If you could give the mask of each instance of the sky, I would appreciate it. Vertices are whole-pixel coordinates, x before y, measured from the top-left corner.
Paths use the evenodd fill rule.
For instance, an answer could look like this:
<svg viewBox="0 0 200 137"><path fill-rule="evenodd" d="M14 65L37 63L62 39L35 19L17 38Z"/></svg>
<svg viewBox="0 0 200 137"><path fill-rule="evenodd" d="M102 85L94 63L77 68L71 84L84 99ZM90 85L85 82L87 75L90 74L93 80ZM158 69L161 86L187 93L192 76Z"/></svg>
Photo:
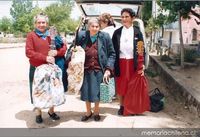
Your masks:
<svg viewBox="0 0 200 137"><path fill-rule="evenodd" d="M12 5L12 0L0 0L0 19L5 16L11 18L10 11L10 9ZM38 4L40 8L44 8L49 5L56 2L55 0L48 0L44 1L40 0L38 2ZM72 11L71 17L74 19L78 19L78 18L81 14L77 6L75 4L75 6ZM33 6L35 6L36 2L37 1L33 1Z"/></svg>

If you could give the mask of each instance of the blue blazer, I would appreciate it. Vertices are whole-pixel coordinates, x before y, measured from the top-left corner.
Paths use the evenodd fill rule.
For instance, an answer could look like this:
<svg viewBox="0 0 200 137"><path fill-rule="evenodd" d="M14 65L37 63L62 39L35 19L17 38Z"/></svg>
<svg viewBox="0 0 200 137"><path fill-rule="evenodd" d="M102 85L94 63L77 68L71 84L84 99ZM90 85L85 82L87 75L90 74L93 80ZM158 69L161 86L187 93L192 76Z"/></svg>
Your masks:
<svg viewBox="0 0 200 137"><path fill-rule="evenodd" d="M103 72L103 74L106 69L114 70L114 64L116 56L112 41L108 33L99 31L98 34L97 38L98 56L98 61ZM90 36L89 31L80 31L78 34L77 41L77 45L79 45L83 48L85 49L87 43L90 38Z"/></svg>

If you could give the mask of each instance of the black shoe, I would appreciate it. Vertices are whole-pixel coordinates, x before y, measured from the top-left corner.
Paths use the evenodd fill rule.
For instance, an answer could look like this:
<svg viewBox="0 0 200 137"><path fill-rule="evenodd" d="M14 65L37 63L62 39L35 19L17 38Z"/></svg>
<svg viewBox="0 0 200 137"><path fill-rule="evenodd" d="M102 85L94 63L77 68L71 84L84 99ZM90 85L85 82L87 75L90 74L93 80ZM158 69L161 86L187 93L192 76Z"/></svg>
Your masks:
<svg viewBox="0 0 200 137"><path fill-rule="evenodd" d="M48 111L48 113L51 119L55 120L59 120L61 118L55 113L50 114Z"/></svg>
<svg viewBox="0 0 200 137"><path fill-rule="evenodd" d="M101 118L99 114L98 115L94 115L94 120L96 121L100 121Z"/></svg>
<svg viewBox="0 0 200 137"><path fill-rule="evenodd" d="M121 105L120 108L118 111L118 115L123 115L124 109L123 105L122 107Z"/></svg>
<svg viewBox="0 0 200 137"><path fill-rule="evenodd" d="M90 117L91 119L92 113L91 111L91 113L88 117L87 115L82 116L81 121L87 121Z"/></svg>
<svg viewBox="0 0 200 137"><path fill-rule="evenodd" d="M41 115L37 115L36 118L36 123L38 123L39 124L43 122L42 116Z"/></svg>

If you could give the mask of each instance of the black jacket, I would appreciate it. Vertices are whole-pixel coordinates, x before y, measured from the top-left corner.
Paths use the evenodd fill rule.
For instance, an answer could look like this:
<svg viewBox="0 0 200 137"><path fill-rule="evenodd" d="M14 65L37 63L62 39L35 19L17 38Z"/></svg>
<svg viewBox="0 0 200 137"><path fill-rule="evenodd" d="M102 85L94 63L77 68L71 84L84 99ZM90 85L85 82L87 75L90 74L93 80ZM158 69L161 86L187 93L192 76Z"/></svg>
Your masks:
<svg viewBox="0 0 200 137"><path fill-rule="evenodd" d="M123 26L118 29L116 30L115 31L112 38L113 43L116 55L115 66L115 76L120 76L119 58L120 52L120 42L121 34ZM138 27L133 26L135 27L133 27L134 31L134 33L133 37L134 35L133 41L134 39L134 46L133 50L134 50L133 54L134 62L134 68L136 71L137 67L137 55L138 57L137 50L137 42L139 41L143 41L143 36L141 32Z"/></svg>

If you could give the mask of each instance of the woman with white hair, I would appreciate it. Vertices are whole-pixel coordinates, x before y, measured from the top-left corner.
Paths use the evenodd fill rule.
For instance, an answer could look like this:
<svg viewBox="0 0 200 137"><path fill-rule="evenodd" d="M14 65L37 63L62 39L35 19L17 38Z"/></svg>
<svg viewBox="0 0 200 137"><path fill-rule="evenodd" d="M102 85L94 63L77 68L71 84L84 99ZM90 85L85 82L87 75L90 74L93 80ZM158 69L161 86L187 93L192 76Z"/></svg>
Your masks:
<svg viewBox="0 0 200 137"><path fill-rule="evenodd" d="M42 13L40 13L34 17L34 26L35 28L32 32L28 33L26 41L26 50L25 48L26 55L29 59L30 64L29 77L30 91L31 99L31 103L35 105L33 98L32 94L33 96L32 90L34 74L35 74L36 68L44 64L54 64L55 62L55 57L63 57L66 51L66 46L63 42L62 45L58 50L56 49L51 49L50 47L51 43L51 39L49 35L48 26L49 19L47 18L49 17ZM41 108L37 107L35 108L36 116L36 123L43 123L42 114ZM54 106L52 106L51 108L50 106L48 113L51 119L52 118L54 120L59 120L60 118L54 111Z"/></svg>
<svg viewBox="0 0 200 137"><path fill-rule="evenodd" d="M107 82L112 75L113 73L115 57L115 53L111 38L110 37L108 33L102 32L100 30L100 24L98 19L96 18L90 18L88 22L88 30L83 32L79 32L78 39L78 45L85 49L85 56L84 73L84 77L83 84L81 88L81 100L86 102L86 112L84 116L82 116L81 121L87 121L92 115L94 113L94 120L99 122L100 118L99 112L100 90L100 83L102 83L102 81ZM93 113L91 109L91 103L94 103L94 111Z"/></svg>

